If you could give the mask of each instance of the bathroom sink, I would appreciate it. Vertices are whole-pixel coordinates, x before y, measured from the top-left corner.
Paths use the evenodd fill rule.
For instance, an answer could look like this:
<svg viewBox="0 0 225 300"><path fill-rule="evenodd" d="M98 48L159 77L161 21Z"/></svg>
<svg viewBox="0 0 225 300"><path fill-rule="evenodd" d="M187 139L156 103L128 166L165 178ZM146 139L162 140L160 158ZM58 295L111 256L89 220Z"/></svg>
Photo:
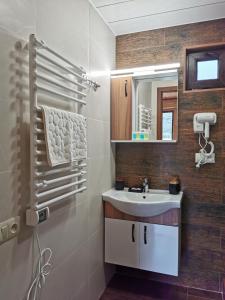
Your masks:
<svg viewBox="0 0 225 300"><path fill-rule="evenodd" d="M112 189L102 194L104 201L108 202L117 209L127 214L140 217L149 217L158 215L163 213L173 208L181 208L181 203L183 192L181 192L177 195L173 195L169 194L169 191L165 190L154 190L150 189L148 193L131 193L126 190L120 191L114 190L116 189Z"/></svg>

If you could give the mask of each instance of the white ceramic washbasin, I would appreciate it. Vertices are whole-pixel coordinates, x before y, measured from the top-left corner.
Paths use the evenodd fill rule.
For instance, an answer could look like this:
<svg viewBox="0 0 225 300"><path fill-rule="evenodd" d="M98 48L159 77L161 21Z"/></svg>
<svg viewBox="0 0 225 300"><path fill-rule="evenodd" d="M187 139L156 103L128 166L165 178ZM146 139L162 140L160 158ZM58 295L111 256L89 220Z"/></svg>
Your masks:
<svg viewBox="0 0 225 300"><path fill-rule="evenodd" d="M111 203L114 207L123 212L130 215L142 217L149 217L158 215L163 213L173 208L181 208L181 203L183 192L181 192L177 195L173 195L169 194L169 191L165 190L156 190L150 189L148 193L132 193L127 190L119 191L112 189L102 194L104 201Z"/></svg>

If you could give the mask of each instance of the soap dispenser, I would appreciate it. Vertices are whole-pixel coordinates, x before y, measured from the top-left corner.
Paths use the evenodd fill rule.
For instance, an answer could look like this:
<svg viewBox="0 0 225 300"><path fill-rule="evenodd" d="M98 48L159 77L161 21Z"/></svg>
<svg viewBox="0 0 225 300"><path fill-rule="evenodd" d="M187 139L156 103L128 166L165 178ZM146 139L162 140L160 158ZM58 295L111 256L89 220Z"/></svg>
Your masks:
<svg viewBox="0 0 225 300"><path fill-rule="evenodd" d="M175 194L173 195L179 194L180 190L180 180L178 176L176 175L174 176L172 176L169 182L169 193L171 194Z"/></svg>

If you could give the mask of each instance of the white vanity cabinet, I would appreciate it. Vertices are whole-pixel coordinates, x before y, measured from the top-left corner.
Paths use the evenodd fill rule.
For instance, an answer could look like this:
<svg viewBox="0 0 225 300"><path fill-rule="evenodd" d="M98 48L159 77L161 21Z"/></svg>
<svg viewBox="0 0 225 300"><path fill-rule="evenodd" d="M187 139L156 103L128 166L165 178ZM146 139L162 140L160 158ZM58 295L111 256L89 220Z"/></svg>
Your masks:
<svg viewBox="0 0 225 300"><path fill-rule="evenodd" d="M105 262L115 264L121 265L171 275L178 276L179 256L179 226L172 226L135 222L124 220L105 218Z"/></svg>
<svg viewBox="0 0 225 300"><path fill-rule="evenodd" d="M178 276L179 252L179 226L170 226L153 224L143 223L139 223L140 229L140 239L139 243L140 249L140 269L147 270L160 273Z"/></svg>
<svg viewBox="0 0 225 300"><path fill-rule="evenodd" d="M140 261L139 259L140 253L139 255L140 250L139 243L139 232L140 228L138 222L125 221L116 219L112 219L106 218L105 221L105 261L109 263L128 266L136 268L139 268Z"/></svg>

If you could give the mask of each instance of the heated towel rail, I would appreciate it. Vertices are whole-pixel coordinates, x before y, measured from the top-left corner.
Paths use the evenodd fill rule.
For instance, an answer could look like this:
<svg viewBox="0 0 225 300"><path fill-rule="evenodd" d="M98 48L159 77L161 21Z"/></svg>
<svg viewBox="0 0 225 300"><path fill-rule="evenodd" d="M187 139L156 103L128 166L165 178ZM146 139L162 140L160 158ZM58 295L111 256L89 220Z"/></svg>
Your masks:
<svg viewBox="0 0 225 300"><path fill-rule="evenodd" d="M139 122L139 131L145 132L149 132L151 131L151 127L152 111L150 108L146 108L143 104L139 104Z"/></svg>
<svg viewBox="0 0 225 300"><path fill-rule="evenodd" d="M82 113L82 108L86 103L86 96L88 91L88 87L92 86L95 90L100 86L86 77L85 71L68 60L50 48L44 43L40 41L32 34L29 39L29 78L30 100L30 174L31 178L30 191L30 205L29 212L37 213L36 212L62 202L69 199L76 194L85 191L87 188L85 184L87 180L84 177L86 173L86 160L82 160L54 167L50 167L47 162L46 149L43 121L40 105L47 100L48 106L56 107L59 105L66 105L67 109Z"/></svg>

